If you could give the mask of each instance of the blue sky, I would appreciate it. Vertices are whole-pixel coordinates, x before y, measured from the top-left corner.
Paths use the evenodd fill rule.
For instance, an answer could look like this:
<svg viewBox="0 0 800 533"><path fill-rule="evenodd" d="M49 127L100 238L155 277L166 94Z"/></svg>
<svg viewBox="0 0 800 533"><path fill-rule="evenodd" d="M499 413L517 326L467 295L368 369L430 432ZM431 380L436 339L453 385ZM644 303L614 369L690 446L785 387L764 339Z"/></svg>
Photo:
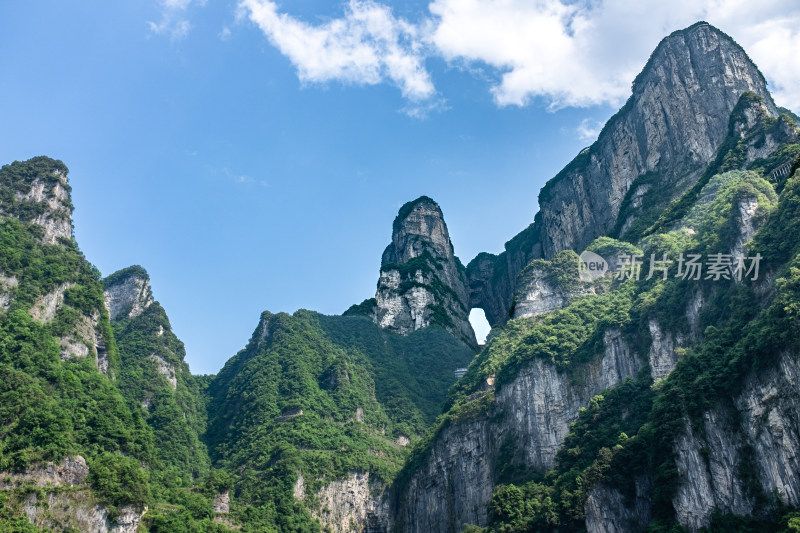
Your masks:
<svg viewBox="0 0 800 533"><path fill-rule="evenodd" d="M381 253L391 238L391 222L401 204L426 193L441 204L457 254L465 263L481 251L500 252L505 242L533 220L539 188L594 138L598 128L627 97L631 80L662 36L702 18L710 20L742 43L763 70L782 105L798 108L798 8L789 2L768 3L756 18L741 7L687 2L675 12L660 10L644 26L618 2L591 4L545 0L534 11L529 2L478 0L392 3L295 1L278 5L265 1L36 1L0 3L0 114L3 118L0 151L2 164L43 154L63 160L71 170L76 238L87 257L105 274L138 263L150 272L155 297L165 306L194 373L214 373L247 342L262 310L293 312L300 307L333 314L374 295Z"/></svg>

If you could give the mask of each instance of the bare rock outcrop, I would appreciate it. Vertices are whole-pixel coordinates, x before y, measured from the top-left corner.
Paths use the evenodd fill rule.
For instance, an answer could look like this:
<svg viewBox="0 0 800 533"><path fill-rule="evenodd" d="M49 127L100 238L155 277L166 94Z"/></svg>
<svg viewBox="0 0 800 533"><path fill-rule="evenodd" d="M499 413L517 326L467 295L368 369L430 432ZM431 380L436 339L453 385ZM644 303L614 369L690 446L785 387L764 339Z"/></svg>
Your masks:
<svg viewBox="0 0 800 533"><path fill-rule="evenodd" d="M149 275L142 267L135 265L119 271L113 274L104 280L104 293L105 303L112 321L122 317L132 318L141 314L147 307L153 303L153 297L150 285Z"/></svg>
<svg viewBox="0 0 800 533"><path fill-rule="evenodd" d="M604 351L588 363L576 366L568 372L560 371L554 364L536 357L524 366L513 380L486 394L494 394L494 401L488 413L470 419L454 423L441 431L428 448L426 457L412 474L402 495L398 516L406 532L445 532L460 529L464 523L486 525L488 508L496 481L496 471L502 448L513 451L513 457L504 456L504 461L512 461L522 469L544 471L554 467L555 458L581 408L588 404L592 397L630 377L635 377L643 365L642 359L631 349L619 330L611 329L604 334Z"/></svg>
<svg viewBox="0 0 800 533"><path fill-rule="evenodd" d="M766 116L777 117L778 113L761 74L742 48L721 31L703 22L674 33L662 40L633 84L632 94L625 106L606 124L595 143L580 152L574 160L545 185L539 196L539 210L533 224L509 241L501 255L481 254L468 264L469 306L483 308L491 324L504 323L509 317L518 273L534 258L550 259L563 249L582 250L597 236L613 234L623 237L646 209L663 208L669 200L687 190L715 158L720 145L729 133L729 117L743 94L749 92L757 96ZM764 156L771 142L755 146L750 157Z"/></svg>
<svg viewBox="0 0 800 533"><path fill-rule="evenodd" d="M424 196L402 206L393 224L392 242L383 253L381 271L372 314L373 320L382 328L405 335L434 324L439 325L472 347L477 347L474 333L468 319L469 314L466 270L455 255L441 209L432 199Z"/></svg>

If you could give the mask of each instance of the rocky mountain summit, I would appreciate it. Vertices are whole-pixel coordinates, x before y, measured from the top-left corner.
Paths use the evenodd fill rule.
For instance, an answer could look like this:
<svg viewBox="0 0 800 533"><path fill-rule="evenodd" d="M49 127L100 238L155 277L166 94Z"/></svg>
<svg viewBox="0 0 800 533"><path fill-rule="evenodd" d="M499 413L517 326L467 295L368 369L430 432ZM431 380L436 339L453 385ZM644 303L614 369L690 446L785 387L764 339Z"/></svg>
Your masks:
<svg viewBox="0 0 800 533"><path fill-rule="evenodd" d="M474 333L468 319L469 314L466 270L455 254L439 204L424 196L402 206L393 224L392 241L383 252L380 276L372 312L373 320L382 328L405 335L433 324L439 325L472 347L477 347Z"/></svg>
<svg viewBox="0 0 800 533"><path fill-rule="evenodd" d="M764 113L776 119L779 113L769 93L763 76L741 47L725 34L707 23L702 22L674 33L662 40L633 84L632 94L622 109L607 122L596 141L581 152L543 188L539 195L540 210L531 226L506 243L505 252L499 255L481 254L467 265L471 307L483 308L490 324L501 324L508 320L518 274L532 259L550 259L563 250L583 251L596 237L604 235L634 239L650 226L668 203L691 187L714 160L720 145L728 134L730 115L743 93L750 92L762 99Z"/></svg>
<svg viewBox="0 0 800 533"><path fill-rule="evenodd" d="M70 196L71 188L67 180L67 168L62 162L43 157L36 157L22 164L18 162L12 166L7 167L0 182L0 216L10 216L24 222L33 224L42 229L43 233L40 237L43 243L52 244L60 242L69 242L72 238L72 205Z"/></svg>
<svg viewBox="0 0 800 533"><path fill-rule="evenodd" d="M153 303L153 299L149 276L143 268L137 265L117 272L104 279L104 295L105 303L112 321L120 317L132 318L141 315L143 311Z"/></svg>
<svg viewBox="0 0 800 533"><path fill-rule="evenodd" d="M67 169L62 163L41 157L0 167L0 246L0 318L0 531L193 532L255 531L442 533L745 531L788 533L800 522L800 118L774 105L759 71L733 39L703 22L664 38L634 83L631 97L598 137L543 188L534 222L507 243L502 255L480 254L465 268L456 256L440 206L425 195L403 206L394 221L391 242L383 253L376 295L338 317L301 309L292 314L263 312L249 342L214 376L192 376L164 308L154 299L147 271L136 265L105 277L85 259L73 238ZM467 317L472 307L482 307L495 327L480 352ZM580 256L604 262L603 275L581 276ZM688 257L702 270L689 276Z"/></svg>
<svg viewBox="0 0 800 533"><path fill-rule="evenodd" d="M796 115L775 107L758 70L734 40L703 22L664 38L636 80L628 103L608 122L597 140L543 187L534 223L508 242L503 255L480 254L467 266L471 307L482 307L497 329L450 394L448 411L401 478L395 520L403 531L454 531L467 522L490 532L554 531L629 532L723 527L775 531L797 514L781 514L800 506L796 488L800 478L794 452L800 427L787 417L799 400L793 384L797 354L797 314L785 304L798 296L797 172L800 150ZM674 261L668 277L640 277L606 277L590 285L577 281L577 254L587 249L611 260L622 253L647 259L694 253L770 258L763 277L718 284L707 277L689 281Z"/></svg>

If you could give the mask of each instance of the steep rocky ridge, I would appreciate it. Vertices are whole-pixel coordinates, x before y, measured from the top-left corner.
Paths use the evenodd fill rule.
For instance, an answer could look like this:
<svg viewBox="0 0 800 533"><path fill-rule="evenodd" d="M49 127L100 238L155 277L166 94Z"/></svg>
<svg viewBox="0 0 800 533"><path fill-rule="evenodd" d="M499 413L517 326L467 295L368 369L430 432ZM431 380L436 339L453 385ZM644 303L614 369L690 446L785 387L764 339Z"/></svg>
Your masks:
<svg viewBox="0 0 800 533"><path fill-rule="evenodd" d="M404 335L435 324L445 329L472 347L477 347L474 333L468 319L469 312L466 271L454 252L440 207L431 199L424 196L404 205L400 210L393 224L392 242L385 250L382 256L381 270L372 315L374 320L380 327Z"/></svg>
<svg viewBox="0 0 800 533"><path fill-rule="evenodd" d="M482 307L499 329L455 388L442 426L405 471L397 517L405 531L451 531L466 523L489 526L489 531L556 530L585 527L591 531L639 531L653 522L668 529L674 521L692 531L711 525L714 512L730 515L758 515L734 520L777 521L770 494L787 507L796 507L795 423L786 418L796 402L790 384L793 373L788 355L755 364L753 353L772 353L786 347L791 326L775 313L793 313L794 305L775 311L771 300L782 291L795 289L777 274L800 242L796 211L797 183L788 170L799 151L797 125L791 116L776 109L755 66L729 37L703 23L665 38L635 83L632 98L605 128L599 139L543 189L535 223L507 244L501 256L479 255L467 266L472 307ZM705 278L694 282L676 276L674 262L668 280L637 280L631 307L603 308L604 315L619 317L618 331L608 323L587 342L574 332L597 318L578 309L619 292L625 284L611 283L608 294L574 293L547 279L552 257L561 250L592 248L598 234L634 240L643 258L692 253L752 255L757 251L772 262L756 283L728 278L726 285ZM630 407L617 405L612 417L592 396L609 387L611 398L626 375L635 379L639 392ZM502 486L506 464L515 464L531 478L518 488ZM624 433L612 429L624 425L635 405L650 406L636 415L641 422ZM596 418L581 419L582 434L571 426L586 405L596 403ZM597 345L601 331L606 356L585 362L585 349ZM579 378L558 382L559 371ZM770 406L782 400L786 406L770 412ZM600 371L583 370L600 361ZM753 332L746 342L741 339L743 330ZM610 345L621 355L609 357ZM515 507L531 514L509 512Z"/></svg>
<svg viewBox="0 0 800 533"><path fill-rule="evenodd" d="M154 300L147 271L136 264L114 273L103 280L105 305L113 319L112 324L121 360L119 382L119 387L132 409L138 412L153 430L156 452L161 463L160 475L167 478L199 479L208 473L210 460L206 449L199 439L206 429L206 412L197 381L191 374L185 360L185 347L173 332L165 310Z"/></svg>
<svg viewBox="0 0 800 533"><path fill-rule="evenodd" d="M661 42L633 84L632 96L620 112L608 121L597 141L544 187L539 198L543 224L542 243L545 256L551 256L563 249L581 249L598 236L614 231L626 194L636 195L641 176L659 176L647 180L652 188L642 196L660 197L664 203L694 183L713 160L728 131L729 118L741 95L749 91L762 98L766 112L775 117L778 113L761 74L740 46L720 31L705 23L699 23L691 27L674 33Z"/></svg>
<svg viewBox="0 0 800 533"><path fill-rule="evenodd" d="M418 462L409 468L408 479L403 482L397 515L404 532L444 532L456 530L464 524L486 525L488 518L488 506L502 469L543 472L553 467L555 457L580 409L594 396L626 379L635 377L643 365L642 359L631 349L618 330L607 330L603 337L603 351L589 362L571 367L569 371L560 370L552 363L536 358L522 368L517 376L493 390L493 377L482 387L488 391L473 393L460 409L474 414L463 417L454 413L453 420L441 429Z"/></svg>
<svg viewBox="0 0 800 533"><path fill-rule="evenodd" d="M66 167L59 161L41 157L0 167L0 356L0 504L0 529L12 531L79 531L132 533L138 530L179 531L173 524L204 531L227 531L213 522L212 492L225 486L206 475L209 461L197 437L203 430L205 416L198 389L183 360L182 346L172 333L162 308L151 298L146 273L131 276L105 294L100 272L86 260L72 237L71 204ZM174 370L174 389L148 356L159 357ZM118 349L106 299L114 313L122 351ZM142 407L142 390L154 392L149 406ZM152 372L136 367L136 361L151 362Z"/></svg>
<svg viewBox="0 0 800 533"><path fill-rule="evenodd" d="M0 176L0 216L9 216L40 227L43 231L40 238L43 243L54 244L61 242L69 242L72 238L72 205L70 197L71 188L67 180L67 167L61 162L45 157L37 157L22 163L18 162L5 166L5 171Z"/></svg>
<svg viewBox="0 0 800 533"><path fill-rule="evenodd" d="M596 237L609 234L626 235L639 218L635 232L642 232L669 201L693 185L715 156L728 131L729 116L743 93L750 91L761 98L766 113L775 118L779 114L767 90L764 78L742 49L728 36L706 23L699 23L668 36L661 42L634 83L632 94L625 106L606 124L596 142L582 152L543 188L539 196L539 211L532 225L506 244L506 251L498 256L481 254L468 264L470 306L483 308L491 324L499 324L507 321L517 275L532 259L542 257L548 259L564 249L582 250Z"/></svg>
<svg viewBox="0 0 800 533"><path fill-rule="evenodd" d="M0 456L2 517L15 516L43 527L92 531L135 531L147 498L147 487L132 481L146 479L146 465L153 460L152 447L142 420L128 409L114 382L119 370L118 352L103 297L99 273L83 256L72 236L72 207L66 167L60 162L42 156L0 167L0 268L4 282L4 311L0 317L0 424L4 428ZM122 482L128 487L112 495L98 479L99 474L119 475L117 468L128 469Z"/></svg>

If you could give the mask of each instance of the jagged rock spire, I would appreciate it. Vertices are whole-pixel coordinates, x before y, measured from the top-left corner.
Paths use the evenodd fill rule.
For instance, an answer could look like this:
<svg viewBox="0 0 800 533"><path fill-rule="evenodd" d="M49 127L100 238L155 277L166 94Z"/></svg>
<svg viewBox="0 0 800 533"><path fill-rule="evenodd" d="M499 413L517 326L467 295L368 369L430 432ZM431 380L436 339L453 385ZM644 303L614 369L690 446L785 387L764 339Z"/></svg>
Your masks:
<svg viewBox="0 0 800 533"><path fill-rule="evenodd" d="M383 253L380 277L376 294L373 318L380 327L405 335L434 324L443 327L455 336L471 346L476 346L475 335L468 320L469 310L465 268L455 255L442 212L438 204L429 197L423 196L402 206L394 221L392 241Z"/></svg>

